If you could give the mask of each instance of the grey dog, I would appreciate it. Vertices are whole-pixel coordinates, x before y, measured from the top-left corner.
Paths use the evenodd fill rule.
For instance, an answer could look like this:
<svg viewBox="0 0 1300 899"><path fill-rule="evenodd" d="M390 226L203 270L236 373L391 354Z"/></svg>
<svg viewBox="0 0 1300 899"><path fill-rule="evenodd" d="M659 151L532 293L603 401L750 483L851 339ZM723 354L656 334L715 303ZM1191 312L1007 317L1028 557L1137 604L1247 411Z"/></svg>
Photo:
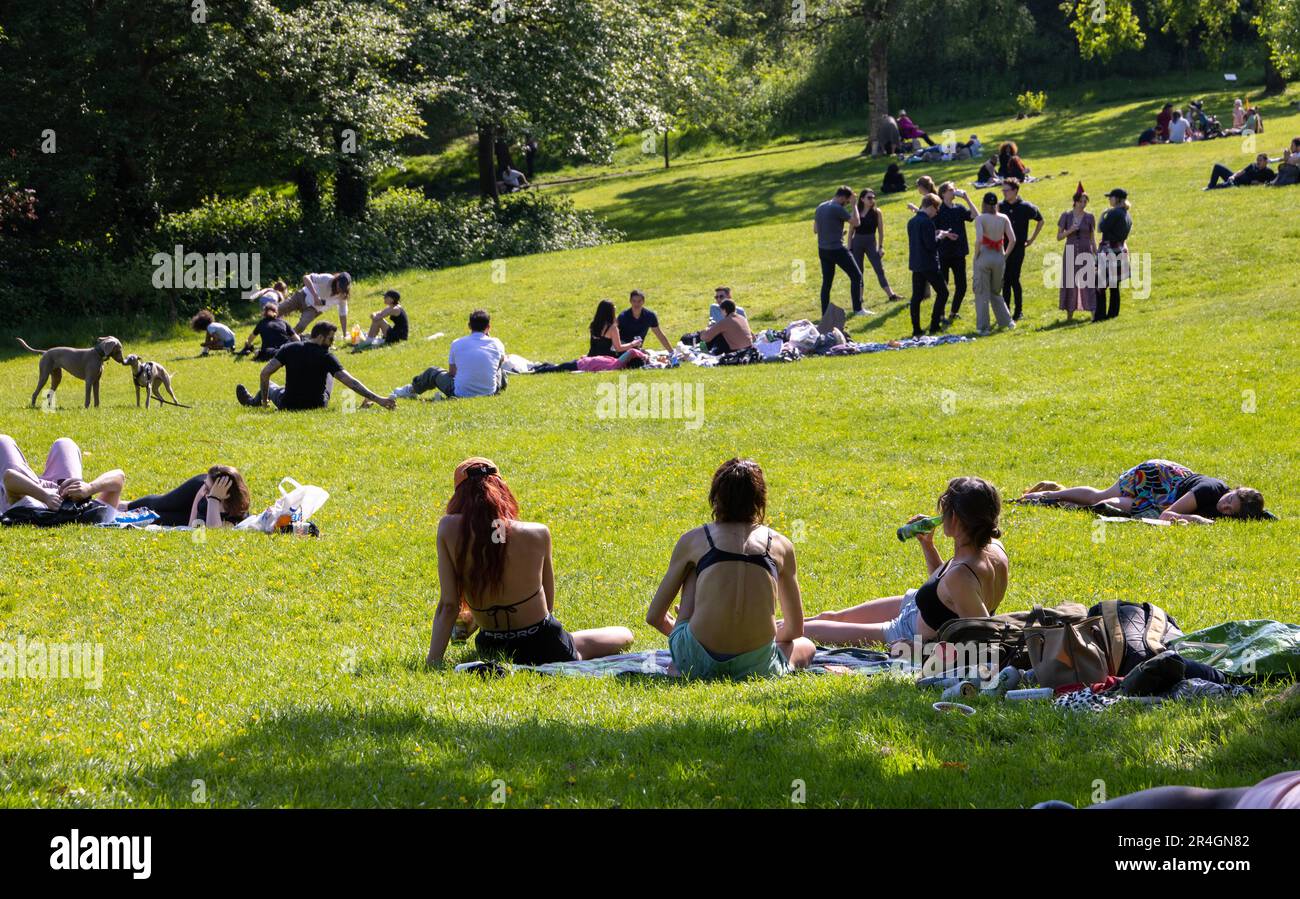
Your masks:
<svg viewBox="0 0 1300 899"><path fill-rule="evenodd" d="M31 403L33 407L49 380L52 392L57 391L64 371L85 381L85 407L90 408L93 390L94 406L99 407L99 384L104 364L110 358L124 365L121 343L116 337L106 336L97 339L91 348L56 347L46 350L35 349L18 337L18 342L24 348L41 356L39 364L39 383L32 396Z"/></svg>
<svg viewBox="0 0 1300 899"><path fill-rule="evenodd" d="M160 363L142 360L139 356L133 354L126 357L125 364L132 369L136 393L137 406L140 406L140 395L143 388L145 396L145 408L149 407L151 398L156 400L161 404L169 404L160 392L164 388L171 397L170 404L183 408L191 408L179 403L172 387L171 375Z"/></svg>

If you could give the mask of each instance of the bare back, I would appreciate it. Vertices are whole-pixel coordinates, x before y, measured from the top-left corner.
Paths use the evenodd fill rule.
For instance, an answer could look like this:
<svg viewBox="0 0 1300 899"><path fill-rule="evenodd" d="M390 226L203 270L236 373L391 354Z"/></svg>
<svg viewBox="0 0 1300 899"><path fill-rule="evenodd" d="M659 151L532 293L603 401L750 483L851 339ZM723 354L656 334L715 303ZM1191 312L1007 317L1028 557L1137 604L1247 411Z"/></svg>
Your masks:
<svg viewBox="0 0 1300 899"><path fill-rule="evenodd" d="M796 599L798 590L793 574L793 548L788 539L763 525L712 523L687 533L689 559L693 564L683 583L679 619L689 620L693 636L708 649L720 653L741 653L751 651L771 641L776 634L776 605L781 601L783 585L790 584Z"/></svg>
<svg viewBox="0 0 1300 899"><path fill-rule="evenodd" d="M469 606L479 627L488 631L503 631L532 626L545 619L554 608L554 589L551 556L551 534L544 524L516 521L500 532L505 550L505 565L501 582L488 596L470 596L465 593L463 573L455 568L461 548L461 515L451 513L440 520L438 531L439 568L440 580L448 576L454 578L460 598ZM467 557L465 565L473 565Z"/></svg>
<svg viewBox="0 0 1300 899"><path fill-rule="evenodd" d="M1002 213L980 213L976 218L977 254L990 250L982 244L985 239L1000 243L1011 233L1011 221Z"/></svg>

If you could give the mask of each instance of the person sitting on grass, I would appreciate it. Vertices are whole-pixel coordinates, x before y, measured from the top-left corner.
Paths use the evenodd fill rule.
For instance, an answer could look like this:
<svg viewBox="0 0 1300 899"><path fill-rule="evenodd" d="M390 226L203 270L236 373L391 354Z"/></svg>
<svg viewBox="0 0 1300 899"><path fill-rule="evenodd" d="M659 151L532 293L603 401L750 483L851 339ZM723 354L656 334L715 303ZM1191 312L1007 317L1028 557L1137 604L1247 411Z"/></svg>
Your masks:
<svg viewBox="0 0 1300 899"><path fill-rule="evenodd" d="M1020 157L1017 144L1012 141L1006 141L999 146L998 157L998 169L997 173L1000 179L1015 178L1022 182L1029 176L1029 170Z"/></svg>
<svg viewBox="0 0 1300 899"><path fill-rule="evenodd" d="M1300 137L1295 137L1288 146L1284 148L1279 160L1280 164L1276 176L1269 186L1279 187L1292 185L1300 183Z"/></svg>
<svg viewBox="0 0 1300 899"><path fill-rule="evenodd" d="M1266 512L1262 493L1250 487L1229 488L1224 481L1196 473L1181 465L1165 460L1148 460L1124 472L1110 488L1102 489L1086 486L1067 488L1053 482L1040 482L1024 494L1019 501L1034 503L1065 503L1088 507L1104 503L1123 514L1136 518L1152 518L1183 523L1211 524L1217 518L1258 519L1272 517Z"/></svg>
<svg viewBox="0 0 1300 899"><path fill-rule="evenodd" d="M236 468L224 465L213 465L207 473L194 476L166 494L143 496L118 506L121 511L151 510L160 516L152 523L166 527L187 527L198 522L209 528L234 526L247 517L251 501L246 481Z"/></svg>
<svg viewBox="0 0 1300 899"><path fill-rule="evenodd" d="M0 515L17 505L58 510L64 502L83 503L97 497L111 509L116 509L126 477L121 469L110 470L89 482L83 481L82 452L71 438L58 438L51 446L41 474L37 475L28 463L14 439L7 434L0 434Z"/></svg>
<svg viewBox="0 0 1300 899"><path fill-rule="evenodd" d="M1213 167L1210 180L1205 190L1251 186L1258 184L1270 184L1277 175L1269 166L1269 156L1265 153L1259 153L1254 163L1235 173L1225 166L1217 163Z"/></svg>
<svg viewBox="0 0 1300 899"><path fill-rule="evenodd" d="M632 344L643 347L647 334L652 331L665 349L671 353L673 348L660 326L656 314L647 308L645 295L640 289L635 289L630 292L629 307L617 316L617 326L621 342L626 346Z"/></svg>
<svg viewBox="0 0 1300 899"><path fill-rule="evenodd" d="M252 352L255 339L261 338L261 347L253 357L255 361L263 362L270 361L284 344L300 341L299 335L279 316L277 303L271 302L262 307L263 317L252 330L238 356L243 356Z"/></svg>
<svg viewBox="0 0 1300 899"><path fill-rule="evenodd" d="M616 626L568 632L555 616L556 598L552 553L552 536L547 525L520 520L517 500L493 461L475 456L457 465L453 476L454 491L436 531L439 597L426 664L440 667L462 607L467 608L480 631L474 641L479 655L499 658L519 664L534 665L597 658L619 653L634 641L630 629Z"/></svg>
<svg viewBox="0 0 1300 899"><path fill-rule="evenodd" d="M917 141L922 140L929 146L934 147L935 143L924 130L920 129L910 118L905 110L900 110L897 121L898 128L903 141L912 143L913 147L919 145Z"/></svg>
<svg viewBox="0 0 1300 899"><path fill-rule="evenodd" d="M725 300L733 299L731 287L720 286L715 288L714 299L709 308L709 320L711 325L721 321L725 316L720 304ZM746 318L747 316L745 309L737 304L735 313Z"/></svg>
<svg viewBox="0 0 1300 899"><path fill-rule="evenodd" d="M752 460L731 458L714 472L709 494L713 522L688 531L676 542L666 573L645 614L647 623L667 636L675 672L686 677L742 679L751 676L783 675L810 665L816 648L803 632L803 609L797 576L795 553L792 541L763 524L768 490L761 468ZM675 619L669 610L680 593L681 603ZM779 604L784 618L778 623L774 612Z"/></svg>
<svg viewBox="0 0 1300 899"><path fill-rule="evenodd" d="M640 336L625 342L622 338L620 329L617 323L616 309L612 301L605 299L599 302L593 318L589 325L589 347L588 356L605 356L617 358L630 349L639 349L643 342Z"/></svg>
<svg viewBox="0 0 1300 899"><path fill-rule="evenodd" d="M503 368L506 352L502 341L490 335L490 316L485 310L479 309L472 312L468 321L469 333L453 341L450 347L448 369L432 366L412 379L411 383L393 390L389 399L414 398L436 387L447 398L487 396L499 393L507 387L507 375Z"/></svg>
<svg viewBox="0 0 1300 899"><path fill-rule="evenodd" d="M724 299L718 304L724 316L720 321L714 323L699 334L700 342L706 346L712 354L719 355L753 347L753 334L746 317L739 312L734 302L730 299Z"/></svg>
<svg viewBox="0 0 1300 899"><path fill-rule="evenodd" d="M899 193L907 191L905 179L899 167L898 163L890 163L886 171L883 176L880 193L884 194Z"/></svg>
<svg viewBox="0 0 1300 899"><path fill-rule="evenodd" d="M353 350L358 351L378 345L390 345L409 339L409 320L401 301L400 293L395 290L389 290L384 293L385 306L371 315L371 326L366 336Z"/></svg>
<svg viewBox="0 0 1300 899"><path fill-rule="evenodd" d="M234 331L227 325L217 322L212 311L205 309L195 315L191 320L190 325L193 330L204 334L204 340L201 346L203 356L207 356L211 350L234 351L236 343L236 337Z"/></svg>
<svg viewBox="0 0 1300 899"><path fill-rule="evenodd" d="M1000 183L1001 178L997 174L997 156L990 156L981 166L977 173L976 180L977 186L986 186Z"/></svg>
<svg viewBox="0 0 1300 899"><path fill-rule="evenodd" d="M346 371L330 350L338 328L330 322L320 322L313 326L309 339L284 345L260 372L260 391L252 396L242 384L236 385L236 398L244 406L266 406L271 403L280 410L300 410L325 408L329 403L335 378L366 399L390 410L396 406L394 399L377 395ZM281 368L286 369L285 384L283 388L271 382L271 376Z"/></svg>
<svg viewBox="0 0 1300 899"><path fill-rule="evenodd" d="M999 539L1001 500L995 487L979 477L952 478L936 504L943 521L943 533L954 540L953 555L945 562L935 549L932 532L916 535L930 577L918 588L909 590L903 595L873 600L842 610L824 612L805 620L804 632L817 643L862 645L931 642L943 625L958 618L986 617L994 613L1007 592L1009 577L1009 558ZM918 521L928 516L916 515L909 521Z"/></svg>

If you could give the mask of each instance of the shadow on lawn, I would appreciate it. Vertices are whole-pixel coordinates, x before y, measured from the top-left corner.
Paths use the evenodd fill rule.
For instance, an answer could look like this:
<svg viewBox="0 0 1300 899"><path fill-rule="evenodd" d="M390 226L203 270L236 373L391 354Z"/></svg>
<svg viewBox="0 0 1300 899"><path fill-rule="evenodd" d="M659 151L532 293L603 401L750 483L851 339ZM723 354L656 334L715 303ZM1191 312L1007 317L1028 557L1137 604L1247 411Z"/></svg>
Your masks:
<svg viewBox="0 0 1300 899"><path fill-rule="evenodd" d="M763 685L725 696L723 704L657 721L610 727L540 716L534 708L494 716L495 691L487 689L455 712L292 710L249 724L246 734L198 750L167 765L140 771L132 788L159 804L188 805L194 779L204 779L211 804L222 806L488 806L498 778L511 789L508 806L789 806L794 780L806 781L809 805L917 807L974 805L1017 806L1052 798L1084 802L1094 778L1105 778L1113 795L1155 783L1198 783L1218 786L1251 783L1282 768L1288 740L1300 739L1300 721L1279 722L1259 733L1259 707L1206 705L1206 714L1177 720L1174 729L1153 744L1152 727L1164 728L1163 710L1127 709L1096 716L1071 716L1049 707L1013 708L982 703L975 718L934 714L913 686L881 681L863 689L823 690L801 697L773 693ZM1216 745L1195 771L1162 767L1160 745ZM616 703L664 698L640 682L615 688ZM560 704L572 696L570 686L538 678L535 691ZM672 693L704 688L666 681L654 685ZM591 684L603 705L611 697Z"/></svg>

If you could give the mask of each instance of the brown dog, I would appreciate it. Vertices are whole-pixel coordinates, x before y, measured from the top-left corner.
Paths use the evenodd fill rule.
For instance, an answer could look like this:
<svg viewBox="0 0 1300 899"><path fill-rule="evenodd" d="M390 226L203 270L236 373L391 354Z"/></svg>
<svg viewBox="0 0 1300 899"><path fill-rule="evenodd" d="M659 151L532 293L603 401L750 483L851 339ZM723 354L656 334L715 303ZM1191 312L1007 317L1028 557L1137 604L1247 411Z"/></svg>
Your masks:
<svg viewBox="0 0 1300 899"><path fill-rule="evenodd" d="M145 390L145 408L149 407L151 398L156 399L162 404L169 403L160 393L164 387L171 398L170 404L183 408L192 408L179 403L172 387L170 374L160 363L143 361L139 356L133 354L126 357L125 364L132 369L136 394L137 408L140 404L141 389Z"/></svg>
<svg viewBox="0 0 1300 899"><path fill-rule="evenodd" d="M120 341L113 336L99 337L92 348L84 349L65 347L57 347L46 350L35 349L18 337L18 341L22 347L41 356L39 364L39 383L32 396L31 405L35 406L38 397L49 380L52 393L57 391L64 371L85 381L85 407L89 409L93 392L94 406L99 407L99 384L104 363L111 358L124 365Z"/></svg>

